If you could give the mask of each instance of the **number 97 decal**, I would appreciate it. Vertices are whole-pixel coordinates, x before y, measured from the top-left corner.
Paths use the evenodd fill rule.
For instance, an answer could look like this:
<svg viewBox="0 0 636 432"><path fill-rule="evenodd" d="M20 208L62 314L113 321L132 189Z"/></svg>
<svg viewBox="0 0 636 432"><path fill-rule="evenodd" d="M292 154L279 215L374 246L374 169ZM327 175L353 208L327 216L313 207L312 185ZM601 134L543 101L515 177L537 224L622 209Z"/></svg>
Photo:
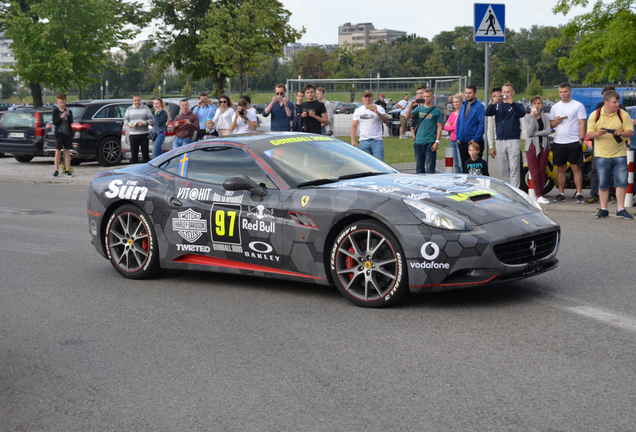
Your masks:
<svg viewBox="0 0 636 432"><path fill-rule="evenodd" d="M213 242L241 245L240 226L240 218L241 206L237 204L222 204L214 203L210 214L212 230L212 238Z"/></svg>

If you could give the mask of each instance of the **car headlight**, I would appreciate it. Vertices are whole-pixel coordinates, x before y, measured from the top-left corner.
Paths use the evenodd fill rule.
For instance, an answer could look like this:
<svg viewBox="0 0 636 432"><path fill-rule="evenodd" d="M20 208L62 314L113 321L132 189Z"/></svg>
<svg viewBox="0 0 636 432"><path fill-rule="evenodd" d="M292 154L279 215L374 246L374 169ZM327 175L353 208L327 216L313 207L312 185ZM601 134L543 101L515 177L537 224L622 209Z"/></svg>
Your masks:
<svg viewBox="0 0 636 432"><path fill-rule="evenodd" d="M513 190L519 195L526 201L532 205L537 209L542 212L543 212L543 210L538 203L534 200L525 192L520 189L509 184L506 185L511 188Z"/></svg>
<svg viewBox="0 0 636 432"><path fill-rule="evenodd" d="M403 199L403 201L411 212L424 223L436 228L451 230L471 230L471 226L455 216L422 202L408 199Z"/></svg>

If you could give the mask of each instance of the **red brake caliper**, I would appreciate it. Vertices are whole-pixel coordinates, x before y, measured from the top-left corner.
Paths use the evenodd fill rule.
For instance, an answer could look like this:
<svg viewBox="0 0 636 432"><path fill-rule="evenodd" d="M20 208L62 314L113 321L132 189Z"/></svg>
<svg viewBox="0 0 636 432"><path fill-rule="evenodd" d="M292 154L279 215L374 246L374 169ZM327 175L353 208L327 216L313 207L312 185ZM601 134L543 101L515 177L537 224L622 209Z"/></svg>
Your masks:
<svg viewBox="0 0 636 432"><path fill-rule="evenodd" d="M354 267L356 265L357 265L356 261L352 258L351 257L347 257L345 261L345 265L347 269ZM351 247L348 251L354 253L355 251L353 247ZM351 279L353 278L353 274L351 273L349 273L349 278Z"/></svg>
<svg viewBox="0 0 636 432"><path fill-rule="evenodd" d="M148 239L146 236L146 238L142 240L142 245L141 245L143 250L147 252L148 250ZM147 233L145 232L143 232L142 235L147 235Z"/></svg>

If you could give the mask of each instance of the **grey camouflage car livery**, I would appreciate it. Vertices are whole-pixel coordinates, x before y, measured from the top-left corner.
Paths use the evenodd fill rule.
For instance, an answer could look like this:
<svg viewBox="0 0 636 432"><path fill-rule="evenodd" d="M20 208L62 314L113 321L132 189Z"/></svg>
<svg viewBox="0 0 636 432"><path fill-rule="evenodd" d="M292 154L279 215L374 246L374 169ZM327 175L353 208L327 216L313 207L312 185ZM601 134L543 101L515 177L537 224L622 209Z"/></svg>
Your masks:
<svg viewBox="0 0 636 432"><path fill-rule="evenodd" d="M147 164L97 174L90 187L88 198L89 229L95 249L127 278L151 277L159 268L211 271L323 284L335 284L347 299L358 305L374 307L390 305L409 292L419 293L505 282L538 274L555 268L561 229L522 193L497 179L468 175L413 175L400 173L359 150L332 137L290 133L271 133L228 137L192 144L165 154ZM291 176L318 169L319 164L333 176L336 171L345 175L295 184ZM354 159L373 170L370 175L348 172L356 169ZM199 180L196 173L207 176L205 163L210 163L210 181ZM234 173L234 177L214 179L216 171ZM322 151L319 163L311 160L314 151ZM296 157L298 162L284 160L286 154Z"/></svg>

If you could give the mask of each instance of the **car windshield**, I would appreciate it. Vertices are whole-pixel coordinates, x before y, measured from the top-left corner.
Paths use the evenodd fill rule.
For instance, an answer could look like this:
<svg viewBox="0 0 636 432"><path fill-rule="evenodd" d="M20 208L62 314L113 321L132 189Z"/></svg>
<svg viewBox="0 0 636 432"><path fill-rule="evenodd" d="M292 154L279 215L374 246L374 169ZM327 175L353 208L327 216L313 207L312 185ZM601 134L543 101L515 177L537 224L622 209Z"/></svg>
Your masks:
<svg viewBox="0 0 636 432"><path fill-rule="evenodd" d="M16 111L7 111L2 119L2 128L6 129L9 128L34 128L34 112Z"/></svg>
<svg viewBox="0 0 636 432"><path fill-rule="evenodd" d="M372 156L348 144L332 138L332 141L306 141L280 145L276 148L264 151L263 155L267 161L284 179L292 187L300 187L331 183L341 180L398 172L393 168Z"/></svg>

